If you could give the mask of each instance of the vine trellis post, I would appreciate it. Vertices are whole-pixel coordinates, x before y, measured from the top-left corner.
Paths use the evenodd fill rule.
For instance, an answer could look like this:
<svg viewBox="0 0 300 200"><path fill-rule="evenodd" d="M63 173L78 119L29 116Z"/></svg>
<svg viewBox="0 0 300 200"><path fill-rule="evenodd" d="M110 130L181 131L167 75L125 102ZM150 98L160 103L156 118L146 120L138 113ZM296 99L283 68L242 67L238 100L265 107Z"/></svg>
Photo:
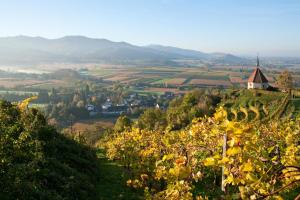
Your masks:
<svg viewBox="0 0 300 200"><path fill-rule="evenodd" d="M222 156L223 158L226 157L227 145L227 136L226 132L223 136L223 151ZM221 189L224 193L226 192L225 181L225 173L224 175L225 170L225 166L222 166L222 176Z"/></svg>

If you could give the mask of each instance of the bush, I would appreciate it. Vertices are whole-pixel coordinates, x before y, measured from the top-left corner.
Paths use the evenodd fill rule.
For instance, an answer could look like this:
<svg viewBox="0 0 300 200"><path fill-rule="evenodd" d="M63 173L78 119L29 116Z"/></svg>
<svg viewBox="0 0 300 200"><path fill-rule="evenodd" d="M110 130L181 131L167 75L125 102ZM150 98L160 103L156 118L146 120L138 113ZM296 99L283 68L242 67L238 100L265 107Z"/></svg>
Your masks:
<svg viewBox="0 0 300 200"><path fill-rule="evenodd" d="M1 199L93 199L95 196L95 186L97 179L98 160L94 151L88 147L78 143L65 137L47 124L43 115L37 109L22 109L6 101L0 101L0 155L1 159L0 166L0 185L1 189L0 194Z"/></svg>

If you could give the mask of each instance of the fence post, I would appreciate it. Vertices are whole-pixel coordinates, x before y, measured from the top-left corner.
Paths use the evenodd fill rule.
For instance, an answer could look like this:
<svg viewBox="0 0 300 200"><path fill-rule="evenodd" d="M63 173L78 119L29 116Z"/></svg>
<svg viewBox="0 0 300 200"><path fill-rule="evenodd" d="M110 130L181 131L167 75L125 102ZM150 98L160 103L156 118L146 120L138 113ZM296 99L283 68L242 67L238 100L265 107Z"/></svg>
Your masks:
<svg viewBox="0 0 300 200"><path fill-rule="evenodd" d="M223 151L222 156L223 158L226 157L227 143L227 137L226 132L223 136ZM224 184L225 180L225 176L224 171L225 171L225 167L223 165L222 170L222 178L221 189L225 194L226 190L225 183Z"/></svg>

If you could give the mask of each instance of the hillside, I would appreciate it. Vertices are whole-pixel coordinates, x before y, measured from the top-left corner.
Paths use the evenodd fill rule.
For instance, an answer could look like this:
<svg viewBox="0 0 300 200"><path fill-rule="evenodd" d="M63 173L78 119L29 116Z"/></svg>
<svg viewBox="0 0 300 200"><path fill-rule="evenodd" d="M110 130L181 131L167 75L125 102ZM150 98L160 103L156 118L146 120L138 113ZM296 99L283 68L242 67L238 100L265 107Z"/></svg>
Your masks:
<svg viewBox="0 0 300 200"><path fill-rule="evenodd" d="M45 117L37 110L14 105L5 101L0 101L0 153L1 157L0 170L0 199L8 200L15 199L97 199L97 193L96 186L98 182L99 174L99 163L95 151L88 147L62 135L46 123Z"/></svg>
<svg viewBox="0 0 300 200"><path fill-rule="evenodd" d="M0 153L2 160L0 164L0 175L0 199L151 199L206 199L249 199L253 197L257 199L293 199L299 195L299 140L299 120L290 119L291 114L299 109L299 98L291 98L287 93L255 90L196 90L171 101L167 110L149 109L133 121L125 116L119 117L113 128L105 131L97 143L98 152L85 145L91 132L66 137L47 124L46 119L39 110L27 108L29 100L17 105L4 101L0 101ZM222 166L226 171L226 194L220 189ZM224 134L226 134L228 147L225 157L222 149Z"/></svg>
<svg viewBox="0 0 300 200"><path fill-rule="evenodd" d="M272 119L289 118L295 118L299 116L300 108L300 99L296 95L293 99L288 93L277 92L273 91L255 90L240 90L238 91L232 91L226 94L223 103L228 112L231 119L240 120L250 121L255 120L260 120L264 121Z"/></svg>
<svg viewBox="0 0 300 200"><path fill-rule="evenodd" d="M135 122L129 123L122 116L116 124L114 131L102 138L98 146L105 150L107 157L125 168L130 177L125 183L133 189L144 189L145 199L184 199L188 200L203 199L299 199L300 195L300 165L300 147L299 120L291 119L289 106L293 104L290 99L290 95L286 93L260 90L228 90L224 93L215 91L210 94L199 91L187 94L183 98L172 101L166 112L156 109L150 109L144 112ZM214 104L221 100L214 98L219 95L223 96L220 106Z"/></svg>
<svg viewBox="0 0 300 200"><path fill-rule="evenodd" d="M104 39L98 39L81 36L68 36L56 39L48 39L40 37L17 36L15 37L4 37L0 38L0 64L20 64L24 65L29 64L70 63L106 63L129 64L141 64L160 65L171 64L176 65L175 59L192 59L204 61L215 61L223 63L239 63L241 64L250 62L248 59L241 58L226 54L210 54L197 51L157 45L143 46L138 46L123 42L115 42Z"/></svg>

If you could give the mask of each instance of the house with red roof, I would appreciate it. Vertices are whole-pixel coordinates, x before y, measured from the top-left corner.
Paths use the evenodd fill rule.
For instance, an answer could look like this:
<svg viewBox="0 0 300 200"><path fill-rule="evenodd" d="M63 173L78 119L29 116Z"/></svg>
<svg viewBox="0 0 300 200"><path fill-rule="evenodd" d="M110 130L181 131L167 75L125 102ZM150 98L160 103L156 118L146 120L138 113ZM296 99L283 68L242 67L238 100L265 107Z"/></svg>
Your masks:
<svg viewBox="0 0 300 200"><path fill-rule="evenodd" d="M268 89L270 87L267 79L264 75L262 71L260 70L259 59L257 56L257 65L255 69L251 75L248 80L248 89Z"/></svg>

